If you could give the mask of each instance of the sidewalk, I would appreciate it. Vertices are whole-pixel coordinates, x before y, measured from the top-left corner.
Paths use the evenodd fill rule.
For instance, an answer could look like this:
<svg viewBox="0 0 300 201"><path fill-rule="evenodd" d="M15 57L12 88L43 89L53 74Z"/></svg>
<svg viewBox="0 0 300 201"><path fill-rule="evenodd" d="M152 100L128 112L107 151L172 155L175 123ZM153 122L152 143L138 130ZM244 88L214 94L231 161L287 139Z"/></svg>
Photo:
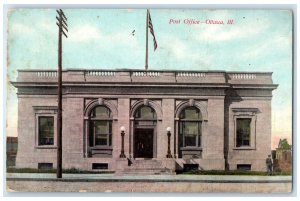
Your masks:
<svg viewBox="0 0 300 201"><path fill-rule="evenodd" d="M63 179L57 179L55 174L19 173L6 173L6 184L7 192L135 192L139 193L144 192L148 193L152 192L157 193L161 192L166 193L174 192L189 193L210 193L214 192L219 193L223 192L230 193L288 193L292 191L292 176L253 176L209 175L125 175L103 174L63 174Z"/></svg>
<svg viewBox="0 0 300 201"><path fill-rule="evenodd" d="M82 182L178 182L217 183L292 183L292 176L254 176L222 175L126 175L104 174L63 174L63 178L59 179L56 178L56 174L49 174L27 173L7 173L6 176L7 181L49 181Z"/></svg>

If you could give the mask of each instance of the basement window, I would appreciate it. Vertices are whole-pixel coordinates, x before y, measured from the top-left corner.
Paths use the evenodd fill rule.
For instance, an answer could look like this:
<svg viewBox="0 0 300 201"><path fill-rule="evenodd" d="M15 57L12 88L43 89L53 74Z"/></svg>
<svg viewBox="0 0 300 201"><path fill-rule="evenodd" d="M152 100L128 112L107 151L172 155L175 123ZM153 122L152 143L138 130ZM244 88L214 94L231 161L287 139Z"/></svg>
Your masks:
<svg viewBox="0 0 300 201"><path fill-rule="evenodd" d="M38 163L38 169L41 170L49 170L53 169L53 163Z"/></svg>
<svg viewBox="0 0 300 201"><path fill-rule="evenodd" d="M184 171L194 171L199 169L199 164L184 164Z"/></svg>
<svg viewBox="0 0 300 201"><path fill-rule="evenodd" d="M251 164L237 164L237 170L244 171L250 171L251 169Z"/></svg>
<svg viewBox="0 0 300 201"><path fill-rule="evenodd" d="M108 169L108 163L93 163L92 165L92 169L97 169L95 170L100 169Z"/></svg>

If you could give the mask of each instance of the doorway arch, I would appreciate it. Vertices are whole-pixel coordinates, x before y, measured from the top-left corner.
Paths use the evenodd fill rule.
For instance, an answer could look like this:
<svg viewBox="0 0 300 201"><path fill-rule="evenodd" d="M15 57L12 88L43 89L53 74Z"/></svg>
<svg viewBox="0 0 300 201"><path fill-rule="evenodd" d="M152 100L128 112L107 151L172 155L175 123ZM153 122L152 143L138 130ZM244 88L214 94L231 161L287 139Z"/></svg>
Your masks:
<svg viewBox="0 0 300 201"><path fill-rule="evenodd" d="M136 102L132 107L130 114L130 140L129 153L130 157L136 158L140 158L149 159L157 157L157 131L159 130L159 126L162 116L161 109L157 103L145 99Z"/></svg>

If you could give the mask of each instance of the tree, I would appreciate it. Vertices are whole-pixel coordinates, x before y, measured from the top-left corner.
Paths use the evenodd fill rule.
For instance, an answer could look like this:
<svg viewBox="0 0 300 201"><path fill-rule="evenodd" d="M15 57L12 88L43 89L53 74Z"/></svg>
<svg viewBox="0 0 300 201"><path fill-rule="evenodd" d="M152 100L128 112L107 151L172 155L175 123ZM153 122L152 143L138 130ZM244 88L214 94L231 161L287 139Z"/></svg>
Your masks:
<svg viewBox="0 0 300 201"><path fill-rule="evenodd" d="M278 146L279 150L280 149L290 150L291 149L291 145L288 143L287 139L281 139L283 140L280 139Z"/></svg>

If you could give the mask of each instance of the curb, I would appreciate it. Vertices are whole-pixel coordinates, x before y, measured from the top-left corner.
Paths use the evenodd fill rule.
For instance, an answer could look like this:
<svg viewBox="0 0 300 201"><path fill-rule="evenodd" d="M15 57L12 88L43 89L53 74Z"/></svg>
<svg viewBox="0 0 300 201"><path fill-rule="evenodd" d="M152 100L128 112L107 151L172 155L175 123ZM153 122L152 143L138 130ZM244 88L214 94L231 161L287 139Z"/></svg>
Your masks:
<svg viewBox="0 0 300 201"><path fill-rule="evenodd" d="M173 179L83 179L77 178L79 179L73 178L60 178L62 179L54 178L6 178L6 181L30 181L47 182L45 181L54 182L173 182L180 183L178 182L187 183L292 183L292 180L201 180Z"/></svg>

